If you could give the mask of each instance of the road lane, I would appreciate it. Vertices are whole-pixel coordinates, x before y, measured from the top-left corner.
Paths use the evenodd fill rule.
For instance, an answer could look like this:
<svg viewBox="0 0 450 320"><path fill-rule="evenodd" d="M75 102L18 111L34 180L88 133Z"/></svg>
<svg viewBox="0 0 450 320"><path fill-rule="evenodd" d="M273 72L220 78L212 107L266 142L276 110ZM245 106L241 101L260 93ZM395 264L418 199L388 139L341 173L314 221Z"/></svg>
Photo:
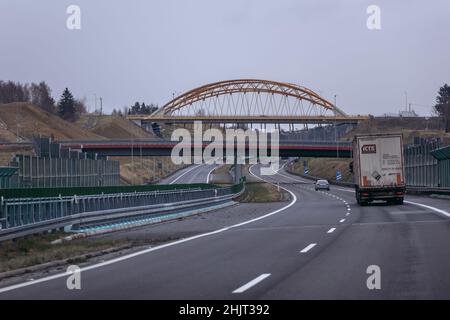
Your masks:
<svg viewBox="0 0 450 320"><path fill-rule="evenodd" d="M290 269L296 264L298 251L309 243L309 236L316 232L315 228L321 228L323 233L328 230L328 226L313 226L302 231L302 226L289 223L279 227L278 216L283 216L284 212L228 231L220 234L170 247L131 259L81 273L86 285L81 291L76 292L65 289L64 279L57 279L8 292L7 297L70 298L92 298L96 297L113 298L220 298L229 297L236 288L263 273L255 274L256 269L264 266L271 267L278 265L283 266L288 256L287 265ZM269 279L261 284L261 288L272 280ZM113 290L114 287L121 287L119 292ZM268 226L264 221L271 221Z"/></svg>
<svg viewBox="0 0 450 320"><path fill-rule="evenodd" d="M178 171L169 177L161 180L159 184L180 184L201 183L207 183L208 175L212 169L217 166L213 164L199 164L197 165L193 165L182 169Z"/></svg>
<svg viewBox="0 0 450 320"><path fill-rule="evenodd" d="M286 188L295 194L297 202L283 212L234 228L91 270L82 273L82 290L70 292L65 285L66 278L55 279L0 294L0 299L11 298L68 299L87 298L188 299L293 299L303 298L358 299L400 298L450 298L450 277L446 274L450 267L450 220L425 208L423 213L409 214L417 211L419 207L409 204L398 206L375 205L364 207L357 206L353 193L333 188L330 192L314 191L311 182L292 176L282 169L278 175L263 177ZM365 270L372 265L380 265L382 276L382 290L369 290L366 285L368 275ZM232 294L235 290L261 276L271 274L245 291ZM416 201L426 202L429 198L411 197ZM444 200L439 200L437 205L444 207L449 204ZM300 254L307 247L307 251Z"/></svg>

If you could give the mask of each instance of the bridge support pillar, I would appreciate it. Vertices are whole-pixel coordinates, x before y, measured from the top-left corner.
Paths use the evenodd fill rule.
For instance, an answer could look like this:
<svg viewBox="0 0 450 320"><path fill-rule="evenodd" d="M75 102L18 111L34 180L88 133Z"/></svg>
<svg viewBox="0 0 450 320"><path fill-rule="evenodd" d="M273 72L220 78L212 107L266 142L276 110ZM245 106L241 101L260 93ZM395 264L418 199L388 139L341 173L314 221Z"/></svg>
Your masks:
<svg viewBox="0 0 450 320"><path fill-rule="evenodd" d="M238 184L242 176L242 164L236 164L235 162L234 171L234 182Z"/></svg>

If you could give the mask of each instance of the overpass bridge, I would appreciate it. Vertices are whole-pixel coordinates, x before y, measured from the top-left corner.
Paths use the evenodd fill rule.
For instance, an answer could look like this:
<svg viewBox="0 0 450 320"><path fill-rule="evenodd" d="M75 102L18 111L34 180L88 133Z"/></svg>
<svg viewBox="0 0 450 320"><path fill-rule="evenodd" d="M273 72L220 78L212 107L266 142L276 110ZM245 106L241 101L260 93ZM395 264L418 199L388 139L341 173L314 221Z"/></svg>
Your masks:
<svg viewBox="0 0 450 320"><path fill-rule="evenodd" d="M298 124L320 124L357 123L363 120L367 120L370 116L362 115L349 115L335 105L308 88L291 83L256 79L240 79L236 80L227 80L204 85L186 92L171 100L151 115L144 115L140 114L128 115L128 119L144 127L148 127L153 123L189 124L198 121L214 124L287 124L291 126Z"/></svg>
<svg viewBox="0 0 450 320"><path fill-rule="evenodd" d="M96 153L100 156L170 156L173 148L179 143L177 142L168 140L146 139L140 139L138 140L72 140L60 141L62 146L80 150L84 152L92 153ZM352 149L351 142L317 141L290 141L280 140L278 149L280 157L329 157L352 158ZM202 150L211 143L208 141L202 141L202 142L183 145L179 145L191 149L191 154L194 154L194 149L201 146ZM247 143L245 146L246 154L250 151ZM233 148L245 147L235 143ZM267 152L270 156L270 144ZM224 144L224 156L226 146Z"/></svg>

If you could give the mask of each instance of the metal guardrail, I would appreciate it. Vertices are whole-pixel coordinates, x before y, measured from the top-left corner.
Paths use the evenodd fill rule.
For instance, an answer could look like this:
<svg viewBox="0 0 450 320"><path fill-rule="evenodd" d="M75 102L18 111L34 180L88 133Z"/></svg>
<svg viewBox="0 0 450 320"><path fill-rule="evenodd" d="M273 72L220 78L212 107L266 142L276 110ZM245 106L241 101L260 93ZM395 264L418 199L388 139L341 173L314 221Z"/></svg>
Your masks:
<svg viewBox="0 0 450 320"><path fill-rule="evenodd" d="M244 182L242 181L238 184L227 187L211 189L193 189L169 191L136 192L130 193L59 197L2 199L0 206L0 241L68 226L77 223L92 223L142 214L155 214L162 211L178 209L186 206L207 205L215 201L228 200L244 190Z"/></svg>
<svg viewBox="0 0 450 320"><path fill-rule="evenodd" d="M427 187L425 186L410 186L406 185L406 192L410 194L431 194L450 195L450 188ZM314 176L306 175L292 171L288 165L287 171L292 174L302 177L306 179L313 180L323 179L322 177L318 177ZM333 180L329 180L331 184L338 185L338 186L355 187L355 183L347 182L341 182Z"/></svg>
<svg viewBox="0 0 450 320"><path fill-rule="evenodd" d="M446 195L450 195L450 188L439 188L427 187L407 186L406 189L407 193L412 194L433 194Z"/></svg>

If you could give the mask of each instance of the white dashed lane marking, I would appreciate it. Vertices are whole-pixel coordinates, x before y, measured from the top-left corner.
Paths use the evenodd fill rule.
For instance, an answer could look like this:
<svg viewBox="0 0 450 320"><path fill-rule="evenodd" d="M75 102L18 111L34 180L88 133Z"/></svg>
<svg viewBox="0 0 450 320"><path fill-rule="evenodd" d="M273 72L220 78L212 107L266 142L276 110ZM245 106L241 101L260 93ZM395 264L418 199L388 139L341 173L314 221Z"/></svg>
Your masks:
<svg viewBox="0 0 450 320"><path fill-rule="evenodd" d="M299 252L301 253L306 253L311 250L311 249L317 245L317 243L312 243L310 244L306 247Z"/></svg>
<svg viewBox="0 0 450 320"><path fill-rule="evenodd" d="M252 280L244 285L233 291L233 293L242 293L254 286L265 279L271 275L270 273L266 273L268 274L263 274Z"/></svg>

